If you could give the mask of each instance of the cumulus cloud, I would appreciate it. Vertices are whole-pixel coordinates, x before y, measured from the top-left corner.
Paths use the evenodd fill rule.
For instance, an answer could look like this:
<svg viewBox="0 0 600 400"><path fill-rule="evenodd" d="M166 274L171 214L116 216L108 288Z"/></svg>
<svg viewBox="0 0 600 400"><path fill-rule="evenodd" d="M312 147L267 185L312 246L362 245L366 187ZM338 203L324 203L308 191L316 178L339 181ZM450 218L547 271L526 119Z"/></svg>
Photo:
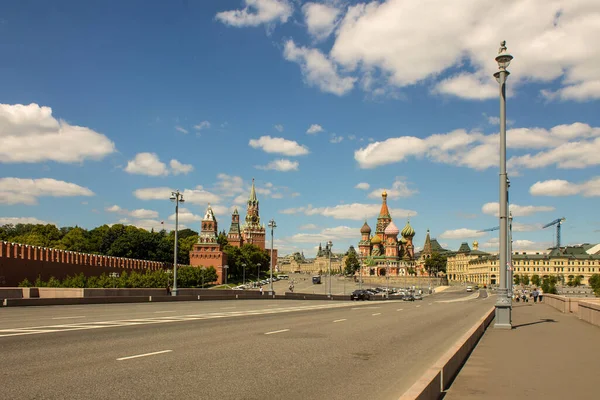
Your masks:
<svg viewBox="0 0 600 400"><path fill-rule="evenodd" d="M320 132L324 131L324 130L321 125L317 124L313 124L307 129L306 133L309 134L316 134Z"/></svg>
<svg viewBox="0 0 600 400"><path fill-rule="evenodd" d="M580 194L586 197L596 197L600 196L600 175L587 181L580 183L574 183L564 180L555 180L539 181L532 185L529 191L531 195L538 196L567 196Z"/></svg>
<svg viewBox="0 0 600 400"><path fill-rule="evenodd" d="M280 160L275 160L271 162L264 166L256 166L257 169L268 170L274 170L282 172L294 171L298 171L299 161L293 161L286 159L278 159Z"/></svg>
<svg viewBox="0 0 600 400"><path fill-rule="evenodd" d="M318 229L318 226L315 224L304 224L306 225L302 225L297 229L302 230L311 230Z"/></svg>
<svg viewBox="0 0 600 400"><path fill-rule="evenodd" d="M356 78L348 76L344 77L339 74L337 66L325 55L320 50L296 45L293 40L287 40L284 45L284 58L289 61L299 64L306 83L310 86L317 86L321 91L341 96L347 93L353 89Z"/></svg>
<svg viewBox="0 0 600 400"><path fill-rule="evenodd" d="M556 208L549 206L522 206L515 204L509 204L509 210L513 215L514 217L527 216L540 212L547 212L554 211ZM484 214L491 215L498 217L499 215L499 202L491 202L483 205L482 207L482 211Z"/></svg>
<svg viewBox="0 0 600 400"><path fill-rule="evenodd" d="M299 144L295 141L287 140L283 138L279 138L268 136L263 136L258 139L252 139L248 142L250 146L256 149L260 149L268 153L277 153L289 156L296 156L308 154L309 152L307 147Z"/></svg>
<svg viewBox="0 0 600 400"><path fill-rule="evenodd" d="M311 205L281 210L279 212L283 214L291 214L320 215L337 219L362 220L373 217L378 215L382 204L371 204L353 203L351 204L344 204L331 207L314 207ZM413 210L397 209L390 209L393 218L403 218L416 216L417 212Z"/></svg>
<svg viewBox="0 0 600 400"><path fill-rule="evenodd" d="M173 175L186 174L193 170L193 166L190 164L184 164L174 159L170 161L170 171L165 163L160 160L157 154L145 152L136 154L133 160L128 161L127 165L124 170L131 174L136 174L152 176L165 176L172 172Z"/></svg>
<svg viewBox="0 0 600 400"><path fill-rule="evenodd" d="M195 189L186 189L182 191L185 202L192 204L205 205L209 203L218 203L222 198L216 194L207 191L202 188L202 186L200 186ZM175 189L173 189L166 187L157 187L153 188L144 188L135 190L133 193L135 197L141 200L168 200Z"/></svg>
<svg viewBox="0 0 600 400"><path fill-rule="evenodd" d="M201 221L203 217L202 215L198 215L193 213L193 212L186 208L180 208L178 214L179 222L187 223L191 223ZM173 212L168 218L168 220L173 221L175 221L176 217L176 216ZM213 206L212 205L210 206L214 209L212 210L215 211Z"/></svg>
<svg viewBox="0 0 600 400"><path fill-rule="evenodd" d="M381 188L373 190L368 196L370 198L380 198L384 190L387 192L388 198L392 199L405 197L409 197L419 192L418 190L409 188L407 183L404 177L396 177L390 189L385 188Z"/></svg>
<svg viewBox="0 0 600 400"><path fill-rule="evenodd" d="M89 189L76 184L50 178L28 179L7 177L5 178L0 178L0 204L9 205L23 204L28 205L36 205L39 197L57 197L94 196L95 194Z"/></svg>
<svg viewBox="0 0 600 400"><path fill-rule="evenodd" d="M352 239L358 237L360 234L360 228L344 226L337 226L339 227L327 228L318 233L299 233L283 239L290 242L303 243L309 243L326 242L330 240L334 241L344 239Z"/></svg>
<svg viewBox="0 0 600 400"><path fill-rule="evenodd" d="M462 239L477 238L485 235L485 232L479 232L476 230L464 228L452 230L447 230L443 232L440 236L440 238L447 239Z"/></svg>
<svg viewBox="0 0 600 400"><path fill-rule="evenodd" d="M335 144L339 143L343 141L343 136L339 136L335 134L332 134L330 138L330 143L334 143Z"/></svg>
<svg viewBox="0 0 600 400"><path fill-rule="evenodd" d="M122 218L116 223L132 226L149 231L153 230L158 231L164 229L167 231L172 231L175 229L175 225L176 224L154 219L145 219L131 220L127 218ZM180 223L178 227L179 230L187 228L185 224Z"/></svg>
<svg viewBox="0 0 600 400"><path fill-rule="evenodd" d="M404 161L412 157L419 159L426 158L435 162L481 170L499 166L499 134L486 135L477 131L469 132L463 129L458 129L448 133L434 134L424 138L409 136L402 136L374 142L355 151L354 157L361 168L373 168L388 164ZM577 122L569 125L558 125L550 129L538 128L516 128L507 130L507 147L515 152L531 151L526 154L515 156L508 160L508 166L511 171L520 168L540 168L552 165L562 168L580 168L600 164L599 158L592 155L600 152L600 128Z"/></svg>
<svg viewBox="0 0 600 400"><path fill-rule="evenodd" d="M47 224L51 224L50 222L33 217L0 217L0 226L5 225L29 224L41 224L45 225Z"/></svg>
<svg viewBox="0 0 600 400"><path fill-rule="evenodd" d="M277 23L275 22L285 23L289 19L293 12L293 8L291 4L288 0L244 0L245 7L241 9L220 12L216 14L216 19L227 25L235 27L255 27L264 24Z"/></svg>
<svg viewBox="0 0 600 400"><path fill-rule="evenodd" d="M307 26L309 34L318 40L322 40L328 37L333 31L336 25L338 17L342 11L333 5L310 2L303 5L302 9Z"/></svg>
<svg viewBox="0 0 600 400"><path fill-rule="evenodd" d="M138 209L130 211L121 207L117 205L113 205L104 209L108 212L115 213L128 216L133 218L140 219L153 219L158 218L159 215L157 211L144 209Z"/></svg>
<svg viewBox="0 0 600 400"><path fill-rule="evenodd" d="M354 188L364 190L368 190L370 188L370 184L365 182L360 182L362 183L358 183Z"/></svg>
<svg viewBox="0 0 600 400"><path fill-rule="evenodd" d="M72 125L62 120L57 120L52 114L52 108L33 103L28 105L16 104L0 104L0 162L9 163L33 163L49 161L64 163L73 163L82 162L88 159L99 160L116 151L114 143L104 135L86 127Z"/></svg>
<svg viewBox="0 0 600 400"><path fill-rule="evenodd" d="M224 196L230 197L245 192L243 179L239 176L230 175L223 173L219 173L217 176L217 181L215 186L218 191Z"/></svg>

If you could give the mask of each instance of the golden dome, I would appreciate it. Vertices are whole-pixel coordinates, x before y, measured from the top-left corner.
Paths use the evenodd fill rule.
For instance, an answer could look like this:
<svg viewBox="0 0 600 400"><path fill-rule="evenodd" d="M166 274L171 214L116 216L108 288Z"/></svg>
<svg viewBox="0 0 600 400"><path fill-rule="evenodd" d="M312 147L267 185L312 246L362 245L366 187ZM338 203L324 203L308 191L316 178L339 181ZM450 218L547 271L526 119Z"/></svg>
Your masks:
<svg viewBox="0 0 600 400"><path fill-rule="evenodd" d="M382 197L385 197L383 198L387 197L387 193L385 189L382 193Z"/></svg>
<svg viewBox="0 0 600 400"><path fill-rule="evenodd" d="M371 244L381 244L382 240L378 235L375 235L371 240Z"/></svg>

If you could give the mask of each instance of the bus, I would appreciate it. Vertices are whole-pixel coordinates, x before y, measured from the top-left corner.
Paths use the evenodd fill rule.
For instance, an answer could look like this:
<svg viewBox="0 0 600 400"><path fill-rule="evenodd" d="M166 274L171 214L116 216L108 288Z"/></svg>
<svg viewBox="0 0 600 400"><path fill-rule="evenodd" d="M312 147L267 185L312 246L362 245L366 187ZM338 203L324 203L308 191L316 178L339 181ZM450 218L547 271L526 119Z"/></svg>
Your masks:
<svg viewBox="0 0 600 400"><path fill-rule="evenodd" d="M321 276L317 275L319 276L313 276L312 279L312 283L315 284L321 284Z"/></svg>

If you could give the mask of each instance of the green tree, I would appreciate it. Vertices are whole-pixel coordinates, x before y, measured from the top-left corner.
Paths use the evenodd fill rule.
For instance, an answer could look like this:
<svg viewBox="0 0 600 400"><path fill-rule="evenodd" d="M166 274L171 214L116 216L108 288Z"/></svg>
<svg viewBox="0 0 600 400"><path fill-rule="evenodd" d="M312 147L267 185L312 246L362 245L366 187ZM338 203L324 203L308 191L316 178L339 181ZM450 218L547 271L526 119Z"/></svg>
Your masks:
<svg viewBox="0 0 600 400"><path fill-rule="evenodd" d="M593 289L596 296L600 297L600 274L593 274L588 280L589 286Z"/></svg>
<svg viewBox="0 0 600 400"><path fill-rule="evenodd" d="M91 249L88 239L88 232L82 228L76 227L69 230L61 239L58 243L58 248L60 249L79 252L89 252Z"/></svg>
<svg viewBox="0 0 600 400"><path fill-rule="evenodd" d="M355 251L351 252L352 251L348 251L345 263L345 274L348 275L353 275L358 271L360 267L360 263L357 257L357 255Z"/></svg>
<svg viewBox="0 0 600 400"><path fill-rule="evenodd" d="M525 275L527 274L523 275L522 275L520 279L521 283L521 284L525 285L529 285L530 281L530 279L529 275Z"/></svg>
<svg viewBox="0 0 600 400"><path fill-rule="evenodd" d="M555 294L557 294L556 284L558 279L554 276L546 276L542 279L542 283L541 286L544 293Z"/></svg>
<svg viewBox="0 0 600 400"><path fill-rule="evenodd" d="M224 247L225 246L228 244L228 241L226 232L223 230L218 234L217 241L220 245Z"/></svg>
<svg viewBox="0 0 600 400"><path fill-rule="evenodd" d="M539 275L535 274L531 277L531 282L533 285L538 286L541 284L541 279Z"/></svg>
<svg viewBox="0 0 600 400"><path fill-rule="evenodd" d="M568 286L573 287L571 286L575 286L574 281L575 277L574 275L570 275L566 278L568 278L567 285Z"/></svg>
<svg viewBox="0 0 600 400"><path fill-rule="evenodd" d="M425 268L429 275L437 276L441 272L446 272L446 267L447 261L446 257L442 255L435 251L430 257L426 259L425 264Z"/></svg>
<svg viewBox="0 0 600 400"><path fill-rule="evenodd" d="M513 277L514 283L515 285L519 285L521 282L521 278L519 274L515 274Z"/></svg>

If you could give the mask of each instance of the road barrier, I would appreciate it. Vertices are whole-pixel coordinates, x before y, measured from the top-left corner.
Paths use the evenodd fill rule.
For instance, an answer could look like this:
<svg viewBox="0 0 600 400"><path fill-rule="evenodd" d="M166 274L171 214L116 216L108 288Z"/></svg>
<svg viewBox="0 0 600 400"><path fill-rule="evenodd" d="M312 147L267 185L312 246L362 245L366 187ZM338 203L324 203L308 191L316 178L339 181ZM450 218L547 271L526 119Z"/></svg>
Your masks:
<svg viewBox="0 0 600 400"><path fill-rule="evenodd" d="M492 308L464 335L431 367L398 399L401 400L436 400L442 397L445 390L447 390L472 351L475 347L489 325L494 318L495 308Z"/></svg>

